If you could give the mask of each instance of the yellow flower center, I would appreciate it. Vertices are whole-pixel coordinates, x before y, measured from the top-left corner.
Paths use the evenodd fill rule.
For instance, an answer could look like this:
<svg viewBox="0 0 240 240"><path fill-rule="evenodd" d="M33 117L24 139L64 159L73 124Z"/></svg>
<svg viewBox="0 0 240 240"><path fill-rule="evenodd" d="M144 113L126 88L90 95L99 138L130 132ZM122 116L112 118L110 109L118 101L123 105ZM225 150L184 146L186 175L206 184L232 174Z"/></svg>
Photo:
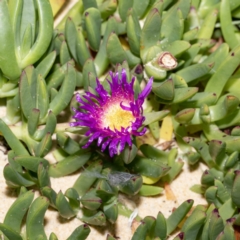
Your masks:
<svg viewBox="0 0 240 240"><path fill-rule="evenodd" d="M129 111L123 110L119 104L113 104L107 108L103 117L103 121L104 127L108 127L112 130L118 129L116 130L120 131L121 129L121 127L126 128L130 126L131 122L133 122L135 121L135 117L133 116L131 111Z"/></svg>

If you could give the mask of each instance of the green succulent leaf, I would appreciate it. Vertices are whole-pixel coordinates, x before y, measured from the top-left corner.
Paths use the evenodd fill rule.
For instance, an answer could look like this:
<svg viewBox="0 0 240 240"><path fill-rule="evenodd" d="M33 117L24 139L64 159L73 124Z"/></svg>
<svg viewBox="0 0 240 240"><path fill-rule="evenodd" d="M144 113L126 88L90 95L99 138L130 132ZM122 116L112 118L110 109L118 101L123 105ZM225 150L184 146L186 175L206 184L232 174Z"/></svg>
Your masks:
<svg viewBox="0 0 240 240"><path fill-rule="evenodd" d="M38 143L35 149L35 155L38 157L44 157L50 150L52 146L52 136L50 132L48 132L42 139L40 143Z"/></svg>
<svg viewBox="0 0 240 240"><path fill-rule="evenodd" d="M91 189L93 190L90 190L81 197L81 202L84 207L90 210L96 210L100 207L102 203L102 199L98 197L95 189Z"/></svg>
<svg viewBox="0 0 240 240"><path fill-rule="evenodd" d="M213 33L215 25L218 15L218 10L216 9L212 9L207 15L204 19L204 20L198 33L198 38L201 39L210 39Z"/></svg>
<svg viewBox="0 0 240 240"><path fill-rule="evenodd" d="M45 78L51 69L55 61L56 57L56 51L54 51L50 53L37 65L36 69L37 73L41 75L44 79Z"/></svg>
<svg viewBox="0 0 240 240"><path fill-rule="evenodd" d="M161 23L161 38L165 38L169 43L173 42L182 38L184 27L184 19L182 10L175 5L171 10L167 11ZM183 2L185 1L180 1Z"/></svg>
<svg viewBox="0 0 240 240"><path fill-rule="evenodd" d="M133 9L140 18L143 16L147 9L149 5L150 1L151 0L134 0L133 3L132 9L133 7Z"/></svg>
<svg viewBox="0 0 240 240"><path fill-rule="evenodd" d="M51 206L55 208L57 208L56 206L56 202L57 194L53 189L48 186L46 186L42 188L41 191L42 195L46 197L49 201Z"/></svg>
<svg viewBox="0 0 240 240"><path fill-rule="evenodd" d="M141 37L140 41L141 57L144 63L148 62L147 61L146 57L149 49L150 48L156 45L160 37L161 21L161 11L160 13L158 9L155 8L150 11L150 12L147 16L146 20L142 29Z"/></svg>
<svg viewBox="0 0 240 240"><path fill-rule="evenodd" d="M13 133L7 125L1 118L0 120L0 131L5 138L8 143L8 144L15 153L19 155L29 155L28 151L26 149L16 136Z"/></svg>
<svg viewBox="0 0 240 240"><path fill-rule="evenodd" d="M4 168L3 172L4 178L5 178L8 185L15 188L18 187L23 186L27 187L35 185L35 182L32 181L27 178L24 174L25 173L20 173L15 170L11 165L7 164Z"/></svg>
<svg viewBox="0 0 240 240"><path fill-rule="evenodd" d="M21 235L14 230L12 228L5 224L1 223L0 224L0 229L7 238L10 239L22 240L22 239Z"/></svg>
<svg viewBox="0 0 240 240"><path fill-rule="evenodd" d="M106 224L106 217L102 211L97 212L88 210L87 209L85 210L84 208L83 215L80 219L81 220L87 223L88 224L95 226L105 226Z"/></svg>
<svg viewBox="0 0 240 240"><path fill-rule="evenodd" d="M69 62L67 65L67 73L66 73L64 81L58 93L50 103L49 107L55 115L58 115L62 110L66 108L66 107L69 103L72 97L73 93L75 89L76 83L76 73L74 68Z"/></svg>
<svg viewBox="0 0 240 240"><path fill-rule="evenodd" d="M14 160L26 169L30 170L31 171L36 172L38 171L38 167L40 163L45 167L47 167L49 166L49 162L46 159L38 157L30 156L26 155L28 156L20 155L22 156L18 156L14 157Z"/></svg>
<svg viewBox="0 0 240 240"><path fill-rule="evenodd" d="M119 0L118 4L118 8L119 14L122 20L122 21L126 21L127 15L128 10L133 7L133 4L134 0Z"/></svg>
<svg viewBox="0 0 240 240"><path fill-rule="evenodd" d="M101 45L94 60L95 67L97 75L100 76L104 73L107 68L109 64L108 54L107 51L107 47L108 39L111 33L115 31L116 31L117 26L117 22L115 18L114 17L110 17L107 22L106 30L105 30Z"/></svg>
<svg viewBox="0 0 240 240"><path fill-rule="evenodd" d="M224 227L223 221L219 215L217 208L216 210L215 208L212 212L210 219L208 232L209 238L211 240L212 240L216 239L219 234L223 231Z"/></svg>
<svg viewBox="0 0 240 240"><path fill-rule="evenodd" d="M166 220L164 216L161 212L158 212L156 220L156 222L154 230L155 237L159 237L161 239L165 239L167 236L167 227Z"/></svg>
<svg viewBox="0 0 240 240"><path fill-rule="evenodd" d="M147 235L148 226L147 225L144 221L141 221L141 223L136 230L133 235L132 240L137 240L143 238L141 239L145 239Z"/></svg>
<svg viewBox="0 0 240 240"><path fill-rule="evenodd" d="M0 29L1 33L0 40L0 67L4 75L8 78L12 80L16 80L20 75L21 71L18 65L18 61L17 57L15 53L15 46L14 33L13 31L11 18L10 14L8 10L8 4L7 0L4 0L0 2L0 13L2 17L2 20L0 24ZM6 45L6 38L8 42ZM15 6L17 6L17 8L20 3Z"/></svg>
<svg viewBox="0 0 240 240"><path fill-rule="evenodd" d="M82 225L75 229L71 235L66 239L68 240L72 240L79 239L83 240L87 239L88 236L90 232L90 229L88 225L87 224L83 224L85 225Z"/></svg>
<svg viewBox="0 0 240 240"><path fill-rule="evenodd" d="M11 206L8 211L4 219L3 223L10 228L20 234L21 227L24 216L25 215L33 200L34 196L34 192L31 190L25 193L21 194Z"/></svg>
<svg viewBox="0 0 240 240"><path fill-rule="evenodd" d="M189 238L192 239L197 238L197 236L206 219L206 215L204 211L198 210L196 207L193 212L191 214L187 219L184 224L181 230L184 234L184 236L187 240Z"/></svg>
<svg viewBox="0 0 240 240"><path fill-rule="evenodd" d="M107 18L110 16L116 11L117 7L117 2L114 0L105 0L107 1L103 1L99 7L100 12L101 14L101 18L105 20Z"/></svg>
<svg viewBox="0 0 240 240"><path fill-rule="evenodd" d="M74 209L75 209L79 208L80 202L79 195L77 191L73 188L70 188L66 190L65 195L69 200L70 206Z"/></svg>
<svg viewBox="0 0 240 240"><path fill-rule="evenodd" d="M32 37L33 37L32 34L32 30L33 32L32 28L33 28L31 24L29 24L26 28L24 33L22 41L20 47L20 52L21 58L23 58L27 55L31 48L33 40Z"/></svg>
<svg viewBox="0 0 240 240"><path fill-rule="evenodd" d="M130 48L133 54L137 56L140 56L140 41L141 29L136 13L132 10L134 9L130 9L128 13L126 24L127 31L127 35L129 39L129 42Z"/></svg>
<svg viewBox="0 0 240 240"><path fill-rule="evenodd" d="M61 191L57 194L56 201L56 207L58 210L60 215L63 217L68 219L74 217L76 215L72 208L71 207L69 203Z"/></svg>
<svg viewBox="0 0 240 240"><path fill-rule="evenodd" d="M239 188L240 180L239 181L240 177L240 171L238 170L239 171L235 171L235 178L233 183L231 196L232 198L233 203L238 207L240 206L240 199L238 194L237 193L237 192Z"/></svg>
<svg viewBox="0 0 240 240"><path fill-rule="evenodd" d="M116 64L123 61L127 60L130 66L134 66L140 63L140 59L135 56L128 50L125 51L119 39L116 34L115 32L111 33L108 39L107 46L107 54L109 59L112 64Z"/></svg>
<svg viewBox="0 0 240 240"><path fill-rule="evenodd" d="M66 71L67 71L69 64L74 65L73 61L71 60L69 61L60 67L56 69L53 72L53 73L48 76L46 80L47 84L47 88L49 94L52 88L56 89L60 86L64 79Z"/></svg>
<svg viewBox="0 0 240 240"><path fill-rule="evenodd" d="M88 58L90 59L87 59L83 67L83 84L84 88L86 91L89 90L89 86L90 87L94 89L96 86L96 76L97 78L96 70L93 59L92 58Z"/></svg>
<svg viewBox="0 0 240 240"><path fill-rule="evenodd" d="M163 111L153 112L145 113L144 115L145 119L143 125L145 125L145 126L150 124L154 122L162 120L163 118L169 114L169 110L161 110Z"/></svg>
<svg viewBox="0 0 240 240"><path fill-rule="evenodd" d="M222 63L219 67L216 72L209 80L205 88L205 92L215 92L219 98L227 81L236 69L239 64L240 60L239 59L240 51L240 47L238 46L232 50L227 57Z"/></svg>
<svg viewBox="0 0 240 240"><path fill-rule="evenodd" d="M96 0L83 0L82 3L83 1L84 10L87 10L89 8L97 8L97 4Z"/></svg>
<svg viewBox="0 0 240 240"><path fill-rule="evenodd" d="M63 41L60 48L60 54L59 52L60 58L60 64L62 65L66 63L71 60L70 51L69 53L68 47L66 41Z"/></svg>
<svg viewBox="0 0 240 240"><path fill-rule="evenodd" d="M100 11L96 8L88 8L84 13L84 19L85 27L87 34L88 41L90 46L92 50L97 51L99 48L101 37L101 16Z"/></svg>
<svg viewBox="0 0 240 240"><path fill-rule="evenodd" d="M70 174L74 172L83 166L89 159L91 155L88 151L84 150L79 150L79 151L75 153L75 154L65 158L65 159L55 164L54 164L49 167L49 175L52 177L59 177L64 176Z"/></svg>
<svg viewBox="0 0 240 240"><path fill-rule="evenodd" d="M155 186L143 185L142 186L139 192L140 197L141 196L153 196L158 195L163 192L163 188Z"/></svg>
<svg viewBox="0 0 240 240"><path fill-rule="evenodd" d="M159 161L154 161L151 159L146 158L138 156L137 156L133 162L129 164L129 168L133 171L140 174L144 176L150 177L159 178L165 175L170 169L170 167Z"/></svg>
<svg viewBox="0 0 240 240"><path fill-rule="evenodd" d="M169 216L169 217L166 222L167 222L167 235L169 234L176 229L177 225L179 224L189 211L191 208L193 204L193 200L188 200L184 202Z"/></svg>
<svg viewBox="0 0 240 240"><path fill-rule="evenodd" d="M48 170L41 162L38 167L37 176L38 174L38 179L39 187L42 188L47 186L51 186L50 178L48 174Z"/></svg>
<svg viewBox="0 0 240 240"><path fill-rule="evenodd" d="M75 182L73 186L74 190L75 188L76 190L80 196L81 196L87 192L92 185L97 179L101 171L103 166L101 161L97 161L89 164L85 169L86 170L82 172Z"/></svg>
<svg viewBox="0 0 240 240"><path fill-rule="evenodd" d="M39 197L35 199L31 205L28 212L26 222L26 234L28 239L33 239L37 237L35 236L41 236L44 238L43 239L47 240L47 237L44 230L44 223L43 225L44 217L45 213L49 205L49 201L44 197Z"/></svg>
<svg viewBox="0 0 240 240"><path fill-rule="evenodd" d="M112 222L110 223L115 223L117 221L118 215L118 207L116 203L111 204L113 203L109 204L110 205L104 205L103 210L106 217L108 221Z"/></svg>
<svg viewBox="0 0 240 240"><path fill-rule="evenodd" d="M57 236L53 233L51 233L49 237L49 240L58 240Z"/></svg>
<svg viewBox="0 0 240 240"><path fill-rule="evenodd" d="M53 30L53 16L51 6L48 0L36 0L36 3L39 21L39 29L38 34L36 40L28 54L22 59L21 63L21 67L24 68L35 62L40 59L47 49L49 45L52 38Z"/></svg>

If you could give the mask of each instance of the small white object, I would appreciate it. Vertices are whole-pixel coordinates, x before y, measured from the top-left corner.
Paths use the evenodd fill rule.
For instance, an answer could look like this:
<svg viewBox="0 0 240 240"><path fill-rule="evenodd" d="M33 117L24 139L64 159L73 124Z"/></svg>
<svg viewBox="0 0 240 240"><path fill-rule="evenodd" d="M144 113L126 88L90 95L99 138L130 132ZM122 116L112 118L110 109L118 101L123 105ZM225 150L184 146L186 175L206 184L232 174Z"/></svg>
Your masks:
<svg viewBox="0 0 240 240"><path fill-rule="evenodd" d="M132 224L132 223L135 218L138 214L138 209L136 208L130 216L128 220L128 225L130 229Z"/></svg>

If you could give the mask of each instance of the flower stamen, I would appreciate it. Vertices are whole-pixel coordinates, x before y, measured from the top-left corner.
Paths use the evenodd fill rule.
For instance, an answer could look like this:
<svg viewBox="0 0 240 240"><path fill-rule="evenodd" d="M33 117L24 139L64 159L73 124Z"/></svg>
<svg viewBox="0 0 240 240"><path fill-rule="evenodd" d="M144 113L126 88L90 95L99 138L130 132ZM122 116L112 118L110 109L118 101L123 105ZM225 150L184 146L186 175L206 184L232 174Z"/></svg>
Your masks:
<svg viewBox="0 0 240 240"><path fill-rule="evenodd" d="M106 111L105 109L104 115L102 119L103 123L103 125L106 129L108 126L110 130L114 131L115 129L119 131L120 131L122 127L125 128L127 128L131 126L131 122L133 122L135 121L135 117L133 115L131 111L127 111L121 108L120 103L118 103L116 104L110 105Z"/></svg>

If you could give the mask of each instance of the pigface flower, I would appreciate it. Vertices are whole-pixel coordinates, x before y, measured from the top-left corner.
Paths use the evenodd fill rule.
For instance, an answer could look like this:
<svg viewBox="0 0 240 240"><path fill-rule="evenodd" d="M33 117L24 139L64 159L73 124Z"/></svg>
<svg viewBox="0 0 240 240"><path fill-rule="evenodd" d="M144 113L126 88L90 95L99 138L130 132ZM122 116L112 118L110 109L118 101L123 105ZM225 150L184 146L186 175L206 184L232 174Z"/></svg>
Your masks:
<svg viewBox="0 0 240 240"><path fill-rule="evenodd" d="M72 126L84 126L89 128L85 135L89 137L88 143L83 148L87 148L93 141L97 139L97 145L101 147L101 151L104 151L108 146L109 150L109 153L111 157L123 151L125 144L132 145L131 135L140 136L146 132L146 127L139 131L139 129L142 125L145 119L142 106L145 99L151 91L153 79L151 78L142 92L138 96L136 100L134 97L134 84L135 78L133 78L129 84L127 81L126 72L124 68L122 71L121 77L117 74L110 72L110 75L113 81L108 81L110 88L110 93L108 93L97 78L96 95L90 92L86 92L82 97L77 93L76 99L80 104L79 109L74 109L75 115L72 117L77 121L69 124Z"/></svg>

